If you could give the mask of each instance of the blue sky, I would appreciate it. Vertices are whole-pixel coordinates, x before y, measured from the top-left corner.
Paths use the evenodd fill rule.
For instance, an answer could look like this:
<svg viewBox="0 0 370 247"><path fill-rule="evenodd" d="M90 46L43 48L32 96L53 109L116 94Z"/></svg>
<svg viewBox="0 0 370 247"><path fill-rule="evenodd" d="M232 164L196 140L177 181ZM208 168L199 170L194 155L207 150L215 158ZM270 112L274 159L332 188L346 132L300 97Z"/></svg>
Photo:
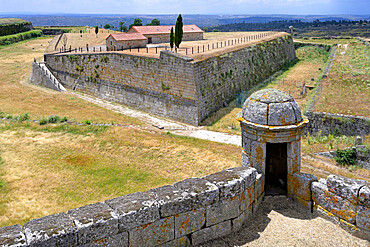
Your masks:
<svg viewBox="0 0 370 247"><path fill-rule="evenodd" d="M188 14L290 14L305 15L348 14L370 14L370 0L228 0L187 0L183 1L179 0L132 0L128 1L124 0L0 0L0 13L15 13L19 12L48 13L77 13L100 14L175 14L179 13Z"/></svg>

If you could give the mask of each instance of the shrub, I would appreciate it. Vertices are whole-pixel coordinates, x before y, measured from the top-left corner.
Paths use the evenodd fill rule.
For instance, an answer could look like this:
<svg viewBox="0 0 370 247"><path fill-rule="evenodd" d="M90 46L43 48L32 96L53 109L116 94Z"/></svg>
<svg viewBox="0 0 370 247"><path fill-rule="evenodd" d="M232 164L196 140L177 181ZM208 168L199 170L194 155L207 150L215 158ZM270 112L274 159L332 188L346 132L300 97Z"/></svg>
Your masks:
<svg viewBox="0 0 370 247"><path fill-rule="evenodd" d="M44 125L48 123L48 120L46 118L42 118L39 122L40 125Z"/></svg>
<svg viewBox="0 0 370 247"><path fill-rule="evenodd" d="M63 117L61 120L61 122L67 122L68 120L68 118L67 117Z"/></svg>
<svg viewBox="0 0 370 247"><path fill-rule="evenodd" d="M17 121L21 122L29 120L30 118L28 113L24 113L26 114L22 114L17 117L16 118Z"/></svg>
<svg viewBox="0 0 370 247"><path fill-rule="evenodd" d="M335 158L336 162L342 165L355 165L357 164L356 155L356 150L353 148L344 150L337 149L337 150L335 153Z"/></svg>
<svg viewBox="0 0 370 247"><path fill-rule="evenodd" d="M92 124L91 123L91 121L87 120L85 120L84 123L88 125Z"/></svg>
<svg viewBox="0 0 370 247"><path fill-rule="evenodd" d="M13 116L9 114L6 116L6 119L13 119Z"/></svg>
<svg viewBox="0 0 370 247"><path fill-rule="evenodd" d="M57 115L53 116L49 116L48 118L48 122L51 123L57 123L61 121L60 117Z"/></svg>
<svg viewBox="0 0 370 247"><path fill-rule="evenodd" d="M5 113L0 111L0 118L4 118L6 116Z"/></svg>
<svg viewBox="0 0 370 247"><path fill-rule="evenodd" d="M42 36L42 31L40 30L34 30L26 32L10 35L0 37L0 45L7 45L35 37L39 37Z"/></svg>

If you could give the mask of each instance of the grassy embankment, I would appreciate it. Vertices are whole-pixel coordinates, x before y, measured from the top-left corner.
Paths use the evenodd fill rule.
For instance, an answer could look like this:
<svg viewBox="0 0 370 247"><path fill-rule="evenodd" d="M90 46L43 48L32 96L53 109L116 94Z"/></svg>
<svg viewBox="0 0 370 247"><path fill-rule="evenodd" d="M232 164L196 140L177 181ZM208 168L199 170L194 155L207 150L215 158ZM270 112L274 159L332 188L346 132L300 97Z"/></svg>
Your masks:
<svg viewBox="0 0 370 247"><path fill-rule="evenodd" d="M33 58L41 56L50 39L37 39L0 48L0 88L0 111L7 115L16 116L28 112L32 120L54 115L65 116L74 121L111 122L135 126L130 128L83 126L60 124L47 124L41 126L37 123L0 120L0 226L24 223L34 218L40 217L137 191L141 191L195 176L201 176L240 164L240 148L191 138L173 136L159 131L141 130L137 127L144 124L138 120L123 116L77 98L68 92L61 93L25 83L28 78Z"/></svg>

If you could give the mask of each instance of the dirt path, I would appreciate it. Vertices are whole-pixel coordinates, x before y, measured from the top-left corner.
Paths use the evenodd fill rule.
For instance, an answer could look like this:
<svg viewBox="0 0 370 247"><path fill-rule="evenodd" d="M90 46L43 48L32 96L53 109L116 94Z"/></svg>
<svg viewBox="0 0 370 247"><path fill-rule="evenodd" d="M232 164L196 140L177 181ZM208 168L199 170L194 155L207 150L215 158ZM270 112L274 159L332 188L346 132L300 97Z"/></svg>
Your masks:
<svg viewBox="0 0 370 247"><path fill-rule="evenodd" d="M201 247L211 247L215 246L219 247L254 246L370 246L369 242L354 236L347 232L337 225L320 217L316 212L312 213L307 209L300 205L288 199L283 195L278 197L266 197L255 214L244 224L241 230L230 235L217 240L206 243Z"/></svg>
<svg viewBox="0 0 370 247"><path fill-rule="evenodd" d="M168 131L174 134L183 136L187 136L211 141L241 146L241 136L207 130L203 127L198 127L182 123L156 116L151 115L151 114L132 109L125 106L112 103L108 101L104 100L88 95L80 94L82 93L70 92L74 95L82 99L118 113L124 114L124 115L136 118L148 124L149 125L165 131Z"/></svg>

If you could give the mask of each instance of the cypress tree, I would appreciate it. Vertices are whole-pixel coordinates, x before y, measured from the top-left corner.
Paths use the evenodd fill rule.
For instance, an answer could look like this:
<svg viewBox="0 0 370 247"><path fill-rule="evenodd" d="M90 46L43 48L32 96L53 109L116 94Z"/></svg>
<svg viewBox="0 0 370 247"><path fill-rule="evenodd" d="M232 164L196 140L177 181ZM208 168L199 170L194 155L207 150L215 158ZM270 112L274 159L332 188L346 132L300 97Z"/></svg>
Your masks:
<svg viewBox="0 0 370 247"><path fill-rule="evenodd" d="M181 14L179 14L179 15L176 22L175 29L175 44L178 49L181 42L182 42L183 32L183 24Z"/></svg>
<svg viewBox="0 0 370 247"><path fill-rule="evenodd" d="M174 45L174 41L175 39L173 27L171 27L170 36L170 43L171 51L173 49Z"/></svg>

